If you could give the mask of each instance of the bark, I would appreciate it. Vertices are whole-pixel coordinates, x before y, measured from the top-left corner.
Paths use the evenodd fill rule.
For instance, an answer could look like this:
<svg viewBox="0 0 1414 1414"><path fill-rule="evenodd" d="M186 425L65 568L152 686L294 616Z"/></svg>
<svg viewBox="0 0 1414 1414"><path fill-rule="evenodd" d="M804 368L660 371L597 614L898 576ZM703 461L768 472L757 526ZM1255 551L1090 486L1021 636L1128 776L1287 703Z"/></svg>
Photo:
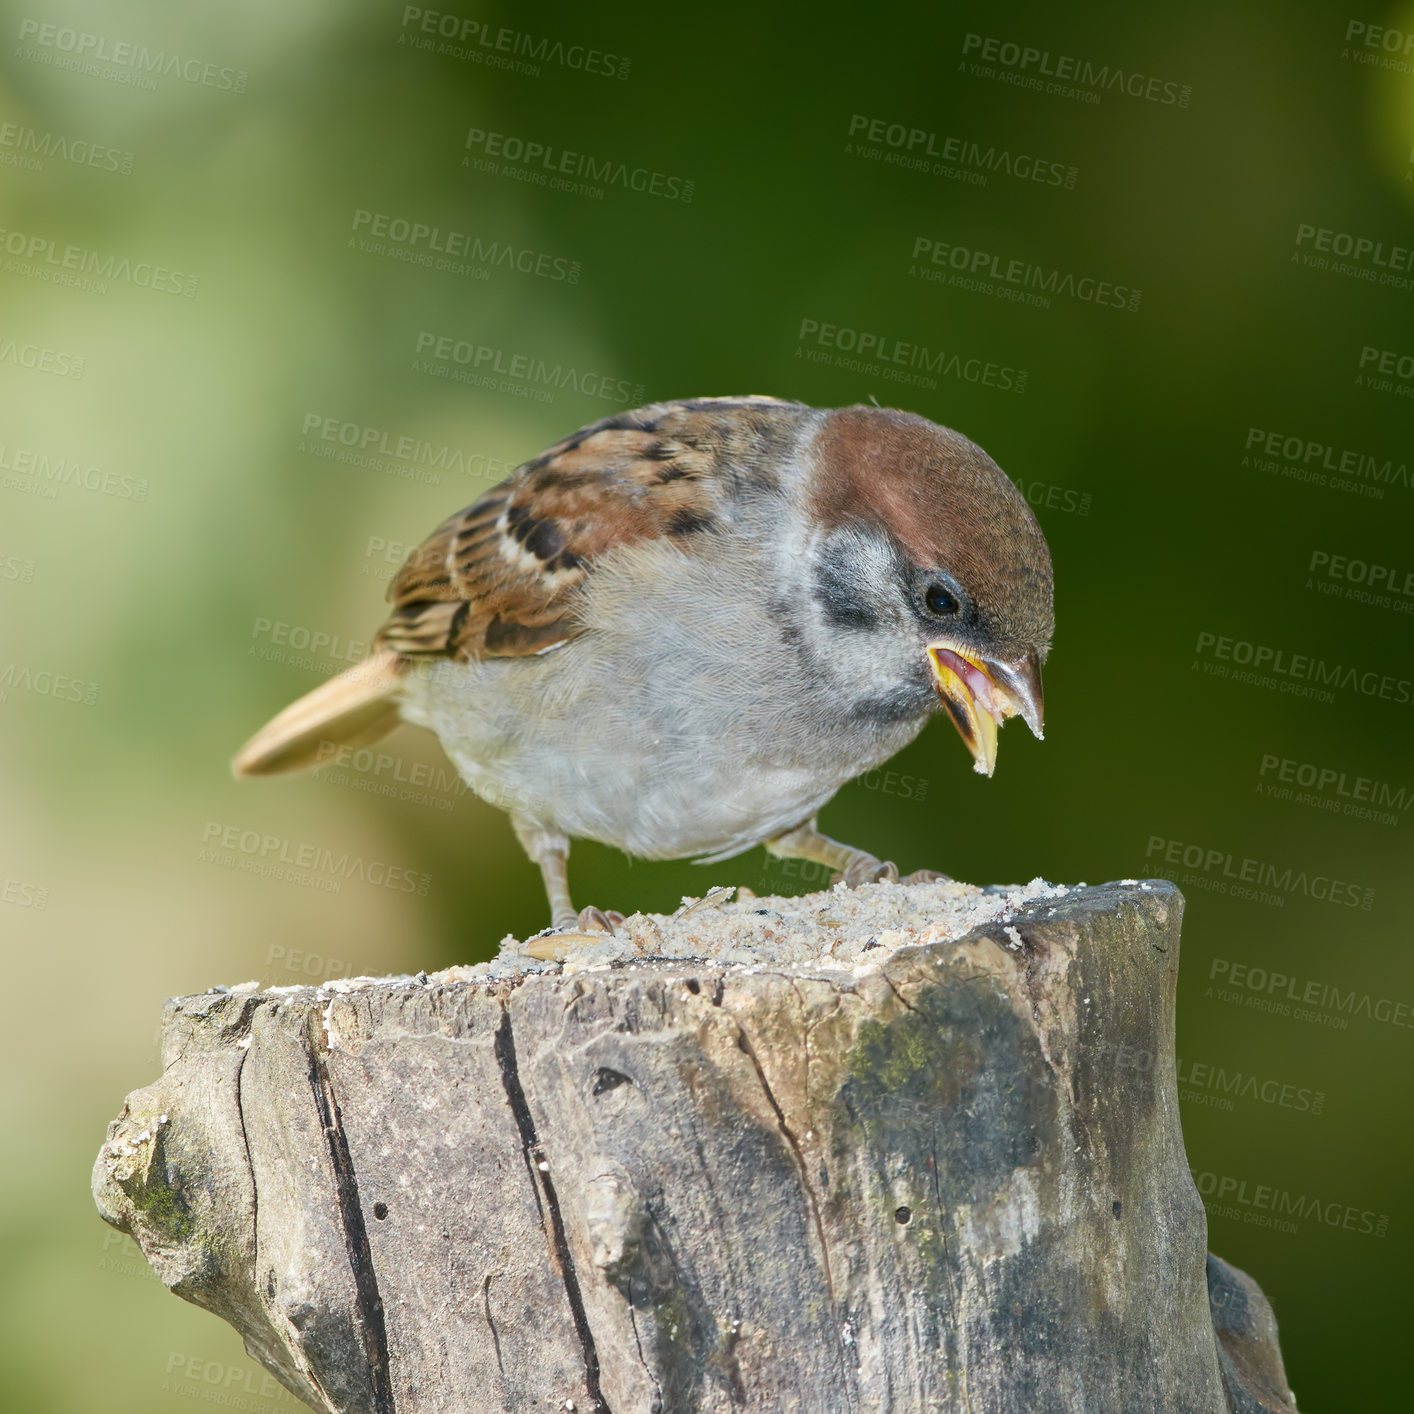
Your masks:
<svg viewBox="0 0 1414 1414"><path fill-rule="evenodd" d="M396 977L344 990L219 991L168 1003L162 1079L130 1096L96 1162L93 1190L104 1218L132 1234L171 1290L233 1323L252 1354L313 1408L328 1411L647 1411L974 1412L1292 1411L1270 1309L1252 1280L1206 1254L1206 1221L1184 1157L1174 1071L1174 1006L1182 896L1160 881L1077 890L953 942L901 950L876 969L802 971L655 961L491 983Z"/></svg>

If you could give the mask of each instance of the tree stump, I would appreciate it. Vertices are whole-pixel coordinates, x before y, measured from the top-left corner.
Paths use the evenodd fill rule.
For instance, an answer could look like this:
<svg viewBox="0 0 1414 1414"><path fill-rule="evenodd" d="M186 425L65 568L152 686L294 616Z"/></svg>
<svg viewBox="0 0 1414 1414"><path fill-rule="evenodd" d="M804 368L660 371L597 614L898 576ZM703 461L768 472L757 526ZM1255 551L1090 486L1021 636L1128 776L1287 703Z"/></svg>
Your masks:
<svg viewBox="0 0 1414 1414"><path fill-rule="evenodd" d="M130 1233L171 1290L234 1324L254 1357L311 1407L334 1414L575 1410L629 1414L752 1411L827 1413L1293 1411L1270 1309L1252 1280L1206 1254L1206 1219L1184 1158L1174 1068L1174 1007L1182 897L1170 883L1071 889L949 941L896 948L875 965L789 968L658 959L472 981L452 973L260 992L253 985L168 1002L162 1079L130 1096L94 1167L94 1193L104 1219ZM1154 1058L1149 1066L1117 1064L1121 1048Z"/></svg>

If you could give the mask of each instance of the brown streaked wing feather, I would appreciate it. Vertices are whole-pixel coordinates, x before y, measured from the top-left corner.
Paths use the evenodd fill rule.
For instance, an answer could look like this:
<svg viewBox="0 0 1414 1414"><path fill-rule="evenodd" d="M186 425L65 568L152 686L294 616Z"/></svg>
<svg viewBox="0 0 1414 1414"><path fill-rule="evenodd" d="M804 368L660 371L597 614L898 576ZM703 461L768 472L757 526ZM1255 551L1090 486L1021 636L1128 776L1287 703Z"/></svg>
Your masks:
<svg viewBox="0 0 1414 1414"><path fill-rule="evenodd" d="M583 429L520 467L511 477L445 523L409 557L389 588L395 612L375 640L407 657L444 656L462 660L536 654L569 640L578 632L573 613L577 593L598 557L613 549L650 539L688 537L711 528L733 491L732 479L744 466L761 465L759 441L777 435L772 426L786 410L793 421L805 408L760 397L661 404L608 418Z"/></svg>

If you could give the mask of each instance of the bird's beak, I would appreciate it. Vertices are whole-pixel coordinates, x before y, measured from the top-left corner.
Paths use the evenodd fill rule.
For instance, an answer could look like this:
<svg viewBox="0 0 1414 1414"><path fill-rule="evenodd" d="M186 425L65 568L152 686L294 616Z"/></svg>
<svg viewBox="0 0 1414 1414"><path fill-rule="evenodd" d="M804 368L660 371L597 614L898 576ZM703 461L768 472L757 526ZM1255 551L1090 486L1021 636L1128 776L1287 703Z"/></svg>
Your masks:
<svg viewBox="0 0 1414 1414"><path fill-rule="evenodd" d="M1043 737L1043 701L1039 659L1034 649L1015 662L993 662L946 640L928 644L927 651L937 693L974 758L974 770L990 777L995 769L998 726L1011 716L1021 715L1038 739Z"/></svg>

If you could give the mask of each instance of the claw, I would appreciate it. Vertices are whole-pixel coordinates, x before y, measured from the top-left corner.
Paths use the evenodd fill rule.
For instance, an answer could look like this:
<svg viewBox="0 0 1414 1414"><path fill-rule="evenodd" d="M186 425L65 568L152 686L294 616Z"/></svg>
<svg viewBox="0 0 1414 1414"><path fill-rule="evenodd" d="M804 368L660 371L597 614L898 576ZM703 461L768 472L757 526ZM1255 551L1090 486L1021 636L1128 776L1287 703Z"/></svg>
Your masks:
<svg viewBox="0 0 1414 1414"><path fill-rule="evenodd" d="M901 878L896 865L890 861L881 862L871 856L864 855L852 862L843 873L832 874L830 881L831 888L842 881L852 889L868 883L901 883L907 885L941 882L953 882L951 877L940 871L925 869L917 870Z"/></svg>
<svg viewBox="0 0 1414 1414"><path fill-rule="evenodd" d="M619 924L624 921L622 914L609 915L593 905L580 909L576 925L581 932L587 934L596 932L612 935L616 932L615 918Z"/></svg>
<svg viewBox="0 0 1414 1414"><path fill-rule="evenodd" d="M946 882L950 883L954 881L952 877L940 871L928 869L919 869L902 878L899 882L905 885Z"/></svg>
<svg viewBox="0 0 1414 1414"><path fill-rule="evenodd" d="M897 883L899 879L897 867L892 861L880 861L869 855L862 854L849 864L843 872L831 875L830 886L843 882L852 889L868 883Z"/></svg>

